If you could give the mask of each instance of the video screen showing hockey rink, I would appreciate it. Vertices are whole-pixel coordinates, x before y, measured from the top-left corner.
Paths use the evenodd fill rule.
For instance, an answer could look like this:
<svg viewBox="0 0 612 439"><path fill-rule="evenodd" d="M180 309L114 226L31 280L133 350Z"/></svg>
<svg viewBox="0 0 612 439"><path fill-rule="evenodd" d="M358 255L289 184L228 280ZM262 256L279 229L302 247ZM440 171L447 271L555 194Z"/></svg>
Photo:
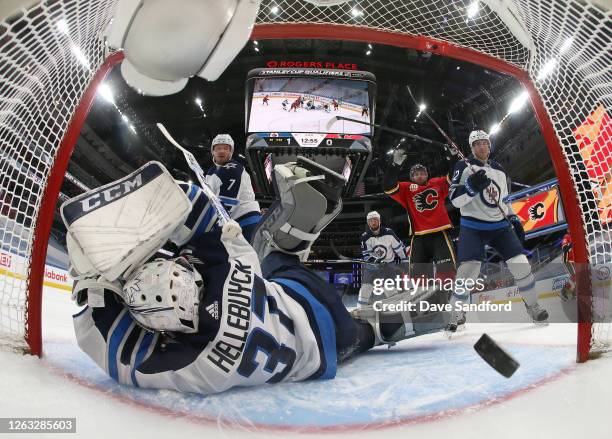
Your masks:
<svg viewBox="0 0 612 439"><path fill-rule="evenodd" d="M256 78L250 104L248 132L295 132L352 134L371 135L371 128L367 125L345 120L335 120L334 117L339 116L363 121L367 123L371 123L369 103L368 82L362 81L328 78L313 78L295 77L293 78Z"/></svg>

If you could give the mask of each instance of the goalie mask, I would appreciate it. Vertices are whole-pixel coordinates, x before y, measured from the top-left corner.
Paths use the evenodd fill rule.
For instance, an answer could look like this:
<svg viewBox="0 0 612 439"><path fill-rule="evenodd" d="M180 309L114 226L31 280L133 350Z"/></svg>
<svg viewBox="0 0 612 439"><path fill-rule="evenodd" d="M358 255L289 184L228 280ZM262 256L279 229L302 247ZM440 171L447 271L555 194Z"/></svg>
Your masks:
<svg viewBox="0 0 612 439"><path fill-rule="evenodd" d="M183 257L169 260L158 259L145 264L134 272L124 285L123 290L124 299L132 316L137 323L146 329L154 331L169 331L189 333L197 332L199 320L198 308L203 290L203 283L201 275Z"/></svg>

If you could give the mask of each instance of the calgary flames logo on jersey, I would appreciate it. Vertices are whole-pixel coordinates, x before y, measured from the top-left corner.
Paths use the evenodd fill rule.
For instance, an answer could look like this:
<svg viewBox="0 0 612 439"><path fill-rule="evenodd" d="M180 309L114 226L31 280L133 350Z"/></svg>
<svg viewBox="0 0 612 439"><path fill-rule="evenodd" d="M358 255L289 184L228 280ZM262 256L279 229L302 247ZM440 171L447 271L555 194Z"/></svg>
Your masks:
<svg viewBox="0 0 612 439"><path fill-rule="evenodd" d="M434 188L429 188L419 193L414 195L413 199L415 207L418 212L422 212L426 210L432 210L436 208L438 204L438 193Z"/></svg>
<svg viewBox="0 0 612 439"><path fill-rule="evenodd" d="M530 220L535 221L542 219L545 215L545 207L544 203L540 202L538 202L532 206L528 209L529 217Z"/></svg>

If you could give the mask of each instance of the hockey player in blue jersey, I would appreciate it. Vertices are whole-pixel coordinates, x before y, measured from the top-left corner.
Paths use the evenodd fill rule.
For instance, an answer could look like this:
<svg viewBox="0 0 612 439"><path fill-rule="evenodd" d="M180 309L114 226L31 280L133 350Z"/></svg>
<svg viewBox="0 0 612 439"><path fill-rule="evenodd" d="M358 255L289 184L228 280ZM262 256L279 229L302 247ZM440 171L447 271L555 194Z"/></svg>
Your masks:
<svg viewBox="0 0 612 439"><path fill-rule="evenodd" d="M121 180L70 200L62 206L62 216L67 226L71 267L77 279L72 295L79 305L87 305L74 318L76 337L80 348L113 379L125 385L211 394L237 386L252 386L265 383L333 378L338 364L351 356L381 344L387 344L444 328L448 322L448 312L415 316L408 312L349 314L332 287L301 263L320 232L341 210L340 194L345 181L343 177L306 159L298 158L298 163L276 165L274 182L279 199L270 208L258 226L252 247L245 239L237 222L230 220L221 228L202 223L202 206L207 204L204 193L195 185L177 185L161 165L152 162ZM168 259L150 259L167 238L177 245L176 254Z"/></svg>
<svg viewBox="0 0 612 439"><path fill-rule="evenodd" d="M241 163L232 158L234 150L234 142L230 134L218 134L211 143L211 152L214 164L206 173L206 182L221 200L228 211L232 219L236 220L241 227L246 238L250 243L254 231L261 217L259 205L255 198L250 177Z"/></svg>
<svg viewBox="0 0 612 439"><path fill-rule="evenodd" d="M521 241L524 237L521 221L514 213L511 206L503 201L509 192L509 179L503 168L496 162L489 158L491 145L489 135L480 129L469 134L469 144L473 153L468 159L469 165L464 161L459 161L454 169L449 196L453 205L460 209L461 215L458 255L459 267L457 273L459 279L475 279L479 276L481 264L485 255L485 245L489 245L500 253L514 278L524 301L528 314L534 322L545 322L548 318L548 312L539 305L534 279L528 259L522 252L523 248ZM456 330L456 323L464 321L465 315L461 312L456 312L449 326L450 331ZM469 301L469 296L454 294L452 301ZM504 213L500 213L500 206Z"/></svg>

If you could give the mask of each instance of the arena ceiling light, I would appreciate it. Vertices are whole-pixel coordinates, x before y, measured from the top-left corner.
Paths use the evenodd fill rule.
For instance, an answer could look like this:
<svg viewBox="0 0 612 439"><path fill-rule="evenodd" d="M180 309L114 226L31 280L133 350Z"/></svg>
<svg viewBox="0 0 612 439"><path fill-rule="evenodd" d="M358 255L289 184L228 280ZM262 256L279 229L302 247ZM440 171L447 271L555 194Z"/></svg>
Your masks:
<svg viewBox="0 0 612 439"><path fill-rule="evenodd" d="M196 105L198 105L198 106L202 112L203 113L203 117L206 117L206 115L202 105L203 101L198 97L196 97L195 100Z"/></svg>
<svg viewBox="0 0 612 439"><path fill-rule="evenodd" d="M538 73L536 80L540 81L547 77L555 68L558 62L556 58L552 58L546 62L543 66Z"/></svg>
<svg viewBox="0 0 612 439"><path fill-rule="evenodd" d="M363 11L359 9L356 7L355 7L351 9L351 15L356 18L362 17L364 15Z"/></svg>
<svg viewBox="0 0 612 439"><path fill-rule="evenodd" d="M568 37L561 46L559 50L559 51L561 54L566 52L572 45L574 41L574 38L572 37Z"/></svg>
<svg viewBox="0 0 612 439"><path fill-rule="evenodd" d="M278 6L276 5L275 5L270 8L270 12L273 14L278 14L280 10Z"/></svg>
<svg viewBox="0 0 612 439"><path fill-rule="evenodd" d="M423 111L427 108L425 103L421 103L419 106L419 112L422 112Z"/></svg>
<svg viewBox="0 0 612 439"><path fill-rule="evenodd" d="M71 44L71 50L76 58L83 66L89 70L91 70L89 62L87 58L80 48L74 44Z"/></svg>
<svg viewBox="0 0 612 439"><path fill-rule="evenodd" d="M109 85L105 83L103 83L98 87L97 92L101 97L109 103L114 104L115 102L113 92Z"/></svg>
<svg viewBox="0 0 612 439"><path fill-rule="evenodd" d="M478 15L479 10L479 6L478 1L473 1L466 9L466 11L468 19L472 19Z"/></svg>
<svg viewBox="0 0 612 439"><path fill-rule="evenodd" d="M526 102L528 101L529 97L527 91L522 91L511 103L509 107L508 112L510 114L518 111L523 108Z"/></svg>
<svg viewBox="0 0 612 439"><path fill-rule="evenodd" d="M500 128L500 124L498 123L496 123L492 125L489 131L489 134L492 135L493 135L498 132Z"/></svg>
<svg viewBox="0 0 612 439"><path fill-rule="evenodd" d="M69 35L69 30L68 25L65 19L60 19L56 24L56 26L60 32L66 35Z"/></svg>

